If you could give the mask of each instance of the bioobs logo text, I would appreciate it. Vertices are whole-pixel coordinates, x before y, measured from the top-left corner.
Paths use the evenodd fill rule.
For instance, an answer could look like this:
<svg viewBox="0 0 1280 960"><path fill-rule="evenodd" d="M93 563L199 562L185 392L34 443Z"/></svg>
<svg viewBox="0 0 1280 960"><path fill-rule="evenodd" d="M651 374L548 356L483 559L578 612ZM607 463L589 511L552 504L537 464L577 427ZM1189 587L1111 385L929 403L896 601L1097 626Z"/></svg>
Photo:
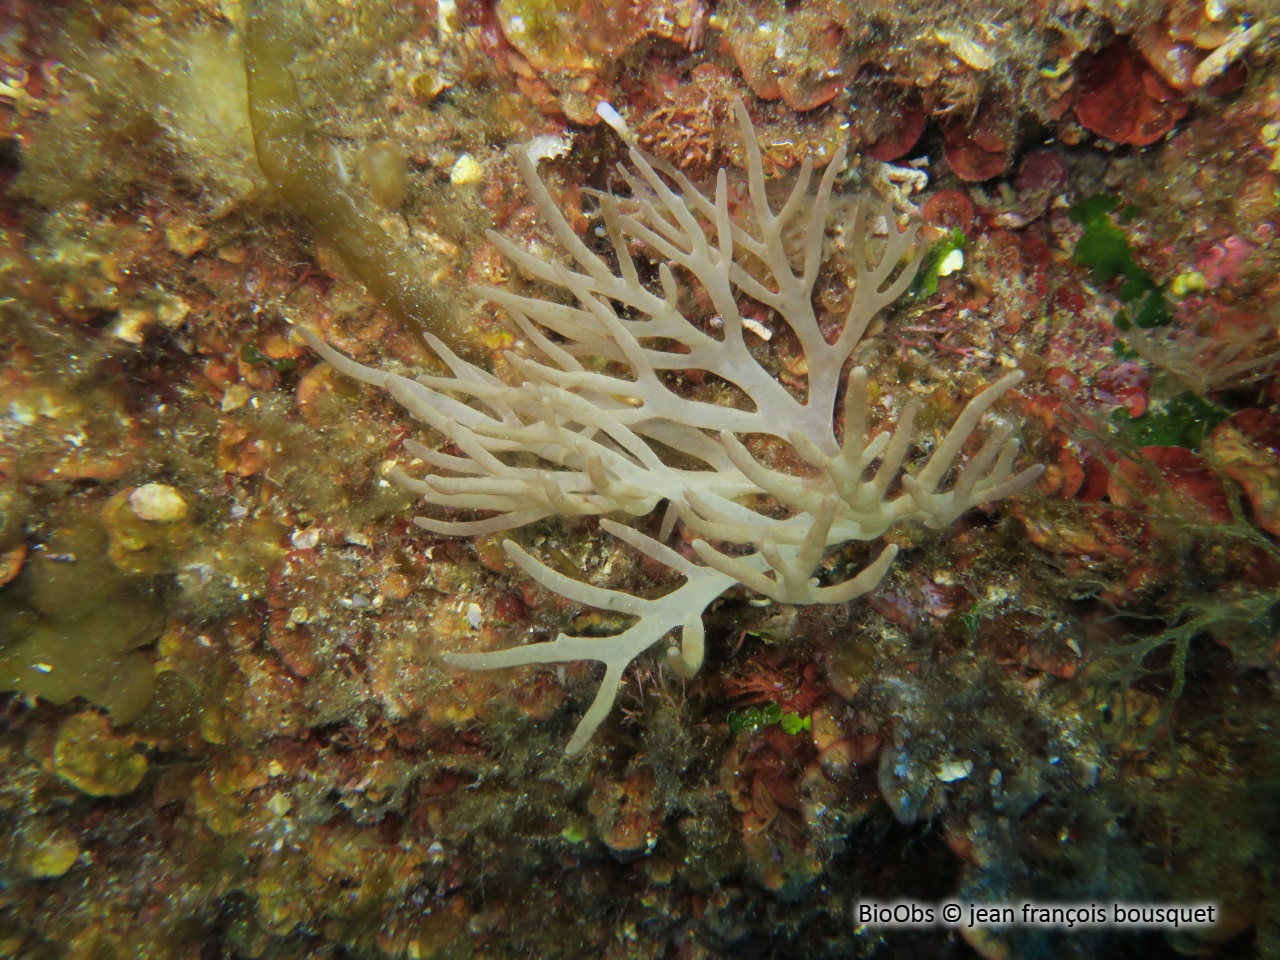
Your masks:
<svg viewBox="0 0 1280 960"><path fill-rule="evenodd" d="M928 926L939 922L954 923L960 918L960 905L947 903L937 906L904 901L904 902L885 904L874 902L857 903L853 910L853 918L856 924L872 926Z"/></svg>

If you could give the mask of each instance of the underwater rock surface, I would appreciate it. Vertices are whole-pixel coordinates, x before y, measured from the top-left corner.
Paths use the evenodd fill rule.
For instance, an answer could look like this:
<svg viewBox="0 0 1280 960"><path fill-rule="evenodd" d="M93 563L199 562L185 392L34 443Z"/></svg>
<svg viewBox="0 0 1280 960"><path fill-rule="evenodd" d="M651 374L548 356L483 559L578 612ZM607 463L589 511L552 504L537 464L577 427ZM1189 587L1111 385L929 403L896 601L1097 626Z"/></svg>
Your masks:
<svg viewBox="0 0 1280 960"><path fill-rule="evenodd" d="M1280 957L1279 838L1280 744L1280 22L1268 0L1043 4L733 0L558 2L492 0L7 0L0 16L0 956L29 958L344 957ZM680 259L680 177L740 212L757 189L779 210L808 158L833 186L810 295L817 334L833 345L866 270L906 227L924 252L909 289L870 323L841 374L863 367L868 438L919 407L902 469L915 476L984 385L1009 383L997 412L1041 473L1028 488L966 511L946 527L897 522L876 545L852 536L818 549L810 590L841 584L890 546L897 557L877 588L850 602L810 604L732 586L705 607L701 671L682 677L660 642L622 671L613 710L574 760L562 752L602 680L588 661L465 673L443 659L571 637L615 638L636 623L623 607L583 602L616 594L653 601L681 587L671 563L742 562L723 519L666 510L672 491L650 490L652 514L564 509L498 535L472 502L423 507L391 478L482 453L464 434L431 429L322 361L295 333L302 326L367 368L447 382L449 371L420 335L432 331L496 383L520 386L522 358L561 351L625 415L630 367L583 328L533 335L499 306L532 302L563 328L592 296L629 324L641 315L597 290L567 304L565 237L663 298L713 341L740 319L744 360L802 406L813 367L800 336L758 295L767 264L742 257L730 312ZM970 918L969 905L1213 905L1212 925L1101 926ZM655 375L677 401L747 416L751 398L655 332L638 345L667 359ZM769 475L826 482L785 430L739 434L742 451ZM859 920L865 904L964 905L959 923ZM719 508L781 529L789 501L763 488ZM671 430L649 450L672 476L713 453ZM653 156L675 205L618 169L631 143ZM602 196L674 249L611 235ZM552 448L507 445L498 463L534 470ZM624 519L667 553L640 553L607 532ZM758 178L733 111L740 98L760 143ZM978 457L992 412L956 459ZM841 388L832 443L851 433ZM801 264L800 234L780 236L782 254ZM624 136L600 121L603 102L626 124ZM489 229L529 253L514 261ZM561 237L538 207L562 211Z"/></svg>

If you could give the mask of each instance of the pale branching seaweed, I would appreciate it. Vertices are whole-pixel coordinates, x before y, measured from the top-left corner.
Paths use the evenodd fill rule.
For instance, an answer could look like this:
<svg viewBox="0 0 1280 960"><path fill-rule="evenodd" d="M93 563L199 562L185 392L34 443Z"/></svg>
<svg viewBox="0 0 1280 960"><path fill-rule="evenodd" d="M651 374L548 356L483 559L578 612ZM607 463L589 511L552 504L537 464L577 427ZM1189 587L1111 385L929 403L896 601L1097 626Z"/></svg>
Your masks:
<svg viewBox="0 0 1280 960"><path fill-rule="evenodd" d="M962 448L993 405L1022 379L1020 371L1006 374L969 402L920 468L904 473L917 406L906 404L895 427L867 440L867 370L844 367L873 319L909 287L920 261L915 227L900 230L887 210L888 238L874 264L867 255L868 214L860 208L848 230L854 239L852 304L839 333L824 337L813 304L834 180L845 164L842 148L812 191L814 164L806 160L790 193L776 213L769 202L759 146L742 103L735 106L747 148L746 212L731 212L726 172L721 170L710 195L665 163L632 148L628 199L599 195L600 214L612 252L602 257L578 237L560 212L528 155L517 158L536 205L574 265L548 262L491 232L490 239L523 271L566 292L573 305L488 288L482 292L503 307L532 350L507 357L520 382L506 383L428 338L452 374L411 379L361 366L304 331L307 341L341 372L382 389L461 452L452 456L413 442L407 448L431 469L422 480L397 472L394 479L435 507L485 512L473 520L416 519L427 531L458 536L493 534L554 516L625 514L641 518L668 502L658 540L612 519L601 519L602 529L684 577L683 585L653 600L591 585L552 570L509 539L504 548L514 562L541 585L573 601L636 618L622 633L603 637L569 636L488 653L444 655L447 663L472 670L595 659L606 666L602 685L566 749L577 754L609 713L625 668L646 649L679 629L665 656L681 676L696 673L704 659L703 611L736 583L774 600L794 604L843 604L876 588L897 556L892 544L851 580L826 585L815 575L828 547L877 538L897 522L917 520L937 529L972 507L1022 490L1041 473L1038 465L1013 473L1018 446L1012 425L998 420L980 448L961 465ZM743 305L753 299L791 328L807 361L807 389L802 401L756 361L748 349ZM740 437L768 435L786 442L811 469L800 475L774 470L755 458ZM695 399L674 385L670 370L713 374L741 393L736 406ZM684 315L677 272L699 284L717 319ZM678 517L695 535L695 563L665 544ZM837 436L836 415L843 388L843 439ZM630 250L647 249L651 261L637 263ZM654 262L658 282L645 283Z"/></svg>

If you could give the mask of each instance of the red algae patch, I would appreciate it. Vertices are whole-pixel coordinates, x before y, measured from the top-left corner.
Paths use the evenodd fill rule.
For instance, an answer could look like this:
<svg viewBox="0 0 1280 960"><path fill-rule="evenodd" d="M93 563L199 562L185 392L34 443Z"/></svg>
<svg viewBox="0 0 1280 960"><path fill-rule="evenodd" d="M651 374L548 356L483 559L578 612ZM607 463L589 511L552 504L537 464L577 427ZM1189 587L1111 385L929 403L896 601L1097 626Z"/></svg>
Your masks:
<svg viewBox="0 0 1280 960"><path fill-rule="evenodd" d="M1117 41L1091 59L1081 74L1074 110L1081 124L1092 132L1117 142L1139 146L1149 145L1163 138L1188 111L1186 101L1125 41Z"/></svg>

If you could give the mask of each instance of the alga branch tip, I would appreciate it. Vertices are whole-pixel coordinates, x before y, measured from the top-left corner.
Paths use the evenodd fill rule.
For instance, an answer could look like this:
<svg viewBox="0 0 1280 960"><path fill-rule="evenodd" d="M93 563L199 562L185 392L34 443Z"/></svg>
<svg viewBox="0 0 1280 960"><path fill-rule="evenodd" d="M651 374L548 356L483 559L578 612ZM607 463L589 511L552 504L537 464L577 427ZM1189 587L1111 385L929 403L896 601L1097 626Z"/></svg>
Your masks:
<svg viewBox="0 0 1280 960"><path fill-rule="evenodd" d="M400 320L459 349L466 349L459 339L453 309L423 280L420 268L408 252L382 229L343 187L328 155L307 121L290 68L294 43L279 0L254 0L249 5L245 35L245 53L250 119L257 158L270 183L291 208L308 220L318 236L331 243L372 295Z"/></svg>
<svg viewBox="0 0 1280 960"><path fill-rule="evenodd" d="M645 517L666 500L667 514L657 539L614 520L600 520L604 531L685 578L678 588L653 600L577 581L550 568L508 539L504 550L524 573L563 598L635 618L613 637L568 636L492 652L445 654L445 662L471 670L584 660L603 662L606 676L566 750L579 753L611 710L625 668L644 651L679 630L666 655L674 671L689 677L703 665L705 638L701 615L716 598L735 585L790 605L848 603L876 588L899 553L889 544L865 568L843 582L825 583L818 574L828 549L848 542L874 540L902 521L945 527L973 506L1017 493L1041 475L1040 465L1014 472L1019 446L1013 425L996 420L976 453L964 459L963 449L999 400L1022 380L1021 371L1007 373L968 403L922 465L908 473L917 405L907 404L895 427L867 437L867 370L845 367L873 319L908 288L921 260L913 226L901 230L887 210L888 237L878 258L868 256L868 212L862 204L852 218L854 288L844 325L829 342L819 325L813 304L836 173L843 165L843 148L813 188L813 159L806 161L789 196L776 211L768 198L759 141L741 102L735 108L747 150L747 198L731 211L725 170L706 193L674 168L633 147L621 172L631 196L598 195L610 253L603 256L579 239L539 178L534 161L522 154L518 163L540 213L573 264L548 261L491 232L490 240L523 270L562 290L565 302L522 296L494 287L482 292L505 308L530 349L505 355L518 380L508 383L453 354L439 339L427 336L451 374L411 379L359 365L305 330L306 341L342 373L379 387L458 450L450 455L409 440L405 447L428 468L420 479L397 471L393 478L435 508L483 513L475 519L416 518L416 524L437 534L467 536L509 531L546 518L612 514ZM745 343L745 302L761 303L794 332L808 367L808 386L800 400L758 362ZM774 470L757 460L741 437L756 434L787 442L810 469L802 475ZM668 371L711 373L739 390L739 405L727 406L688 394ZM719 328L681 312L682 288L672 267L701 285ZM693 533L696 562L664 544L677 517ZM647 250L659 282L645 284L635 250ZM836 403L843 403L844 437L837 436Z"/></svg>

